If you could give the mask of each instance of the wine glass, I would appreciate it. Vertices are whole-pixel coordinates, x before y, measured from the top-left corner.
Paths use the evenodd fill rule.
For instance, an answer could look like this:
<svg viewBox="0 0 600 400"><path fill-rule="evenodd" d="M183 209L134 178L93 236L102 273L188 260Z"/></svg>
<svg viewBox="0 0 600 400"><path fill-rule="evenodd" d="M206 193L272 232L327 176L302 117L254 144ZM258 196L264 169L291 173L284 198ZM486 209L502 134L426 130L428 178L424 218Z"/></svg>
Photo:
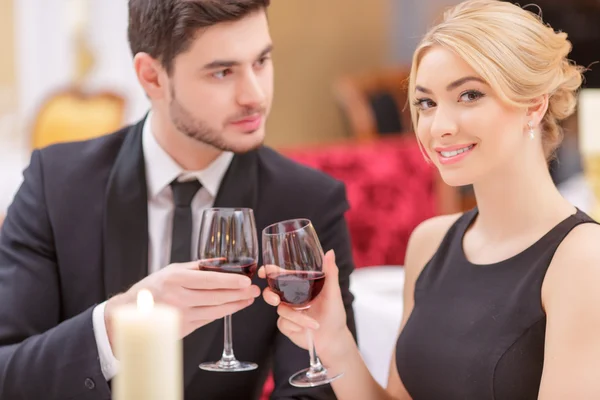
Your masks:
<svg viewBox="0 0 600 400"><path fill-rule="evenodd" d="M202 216L198 247L199 269L205 271L211 271L240 274L252 278L256 272L258 259L258 243L253 210L246 208L212 208L204 211ZM224 316L224 349L220 361L202 363L199 367L204 370L219 372L236 372L253 370L257 368L257 364L250 362L238 361L234 355L232 345L232 322L231 315Z"/></svg>
<svg viewBox="0 0 600 400"><path fill-rule="evenodd" d="M294 219L275 223L265 228L262 233L263 261L268 284L271 290L279 296L282 302L298 310L306 310L310 308L310 304L322 290L325 282L325 275L322 269L324 255L318 238L310 219ZM327 384L340 377L344 374L332 374L322 365L315 351L312 330L307 329L308 347L310 359L310 367L300 371L290 377L289 381L292 386L301 387L312 387Z"/></svg>

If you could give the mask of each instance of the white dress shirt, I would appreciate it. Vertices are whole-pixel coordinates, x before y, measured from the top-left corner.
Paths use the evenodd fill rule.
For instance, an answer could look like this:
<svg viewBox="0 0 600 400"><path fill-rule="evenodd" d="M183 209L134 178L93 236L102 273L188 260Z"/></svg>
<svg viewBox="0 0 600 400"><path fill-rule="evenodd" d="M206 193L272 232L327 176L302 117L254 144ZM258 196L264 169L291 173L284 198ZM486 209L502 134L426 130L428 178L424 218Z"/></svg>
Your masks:
<svg viewBox="0 0 600 400"><path fill-rule="evenodd" d="M148 197L148 227L149 231L148 256L148 267L149 275L169 264L174 204L170 183L175 179L182 181L197 179L203 186L196 194L191 202L193 223L192 236L192 244L198 241L201 215L203 210L212 206L224 176L233 158L233 152L224 152L212 163L206 169L199 171L186 171L173 160L162 148L156 140L152 131L151 122L152 116L150 112L145 121L142 136L142 144L145 163L147 189ZM118 372L119 363L113 353L109 342L105 324L104 314L105 302L95 307L93 311L93 327L99 354L102 372L107 381L112 379ZM191 260L198 258L196 254L191 254ZM192 245L192 253L196 252L196 246Z"/></svg>

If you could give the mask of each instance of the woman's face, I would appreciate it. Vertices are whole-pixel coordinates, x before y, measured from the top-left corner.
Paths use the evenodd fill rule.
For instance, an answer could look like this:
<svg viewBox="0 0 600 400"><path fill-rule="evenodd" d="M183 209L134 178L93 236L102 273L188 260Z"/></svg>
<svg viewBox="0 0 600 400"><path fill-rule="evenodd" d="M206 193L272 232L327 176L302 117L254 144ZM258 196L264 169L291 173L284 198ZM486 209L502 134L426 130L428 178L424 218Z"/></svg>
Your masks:
<svg viewBox="0 0 600 400"><path fill-rule="evenodd" d="M490 87L466 62L453 52L438 45L426 50L420 61L416 76L415 102L418 112L417 135L427 154L439 170L442 177L447 184L454 186L461 186L475 183L486 175L507 169L511 163L518 162L524 155L528 138L526 129L527 119L525 109L510 106L500 100Z"/></svg>

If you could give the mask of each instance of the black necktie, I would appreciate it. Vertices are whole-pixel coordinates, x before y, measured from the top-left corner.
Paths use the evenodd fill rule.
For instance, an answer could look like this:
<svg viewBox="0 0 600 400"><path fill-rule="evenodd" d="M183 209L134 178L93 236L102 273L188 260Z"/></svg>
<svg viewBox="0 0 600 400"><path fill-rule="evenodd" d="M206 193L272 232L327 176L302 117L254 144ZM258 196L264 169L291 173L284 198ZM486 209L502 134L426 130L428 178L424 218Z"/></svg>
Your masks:
<svg viewBox="0 0 600 400"><path fill-rule="evenodd" d="M198 180L183 182L175 180L170 184L172 189L175 207L174 212L172 236L171 248L170 263L179 263L191 261L192 222L192 216L191 203L194 196L202 186Z"/></svg>

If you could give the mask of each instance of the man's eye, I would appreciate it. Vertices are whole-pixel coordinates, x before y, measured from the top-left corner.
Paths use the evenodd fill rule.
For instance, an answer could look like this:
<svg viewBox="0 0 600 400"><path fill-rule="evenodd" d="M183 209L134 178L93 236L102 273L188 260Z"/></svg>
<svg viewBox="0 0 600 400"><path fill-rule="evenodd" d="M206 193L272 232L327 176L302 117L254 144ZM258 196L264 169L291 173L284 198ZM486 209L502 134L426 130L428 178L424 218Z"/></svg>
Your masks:
<svg viewBox="0 0 600 400"><path fill-rule="evenodd" d="M231 74L233 72L229 69L225 69L225 70L218 71L214 73L213 74L214 77L218 79L223 79L227 76Z"/></svg>
<svg viewBox="0 0 600 400"><path fill-rule="evenodd" d="M257 61L258 66L264 66L269 59L271 58L267 56L266 56L264 57L263 57Z"/></svg>

